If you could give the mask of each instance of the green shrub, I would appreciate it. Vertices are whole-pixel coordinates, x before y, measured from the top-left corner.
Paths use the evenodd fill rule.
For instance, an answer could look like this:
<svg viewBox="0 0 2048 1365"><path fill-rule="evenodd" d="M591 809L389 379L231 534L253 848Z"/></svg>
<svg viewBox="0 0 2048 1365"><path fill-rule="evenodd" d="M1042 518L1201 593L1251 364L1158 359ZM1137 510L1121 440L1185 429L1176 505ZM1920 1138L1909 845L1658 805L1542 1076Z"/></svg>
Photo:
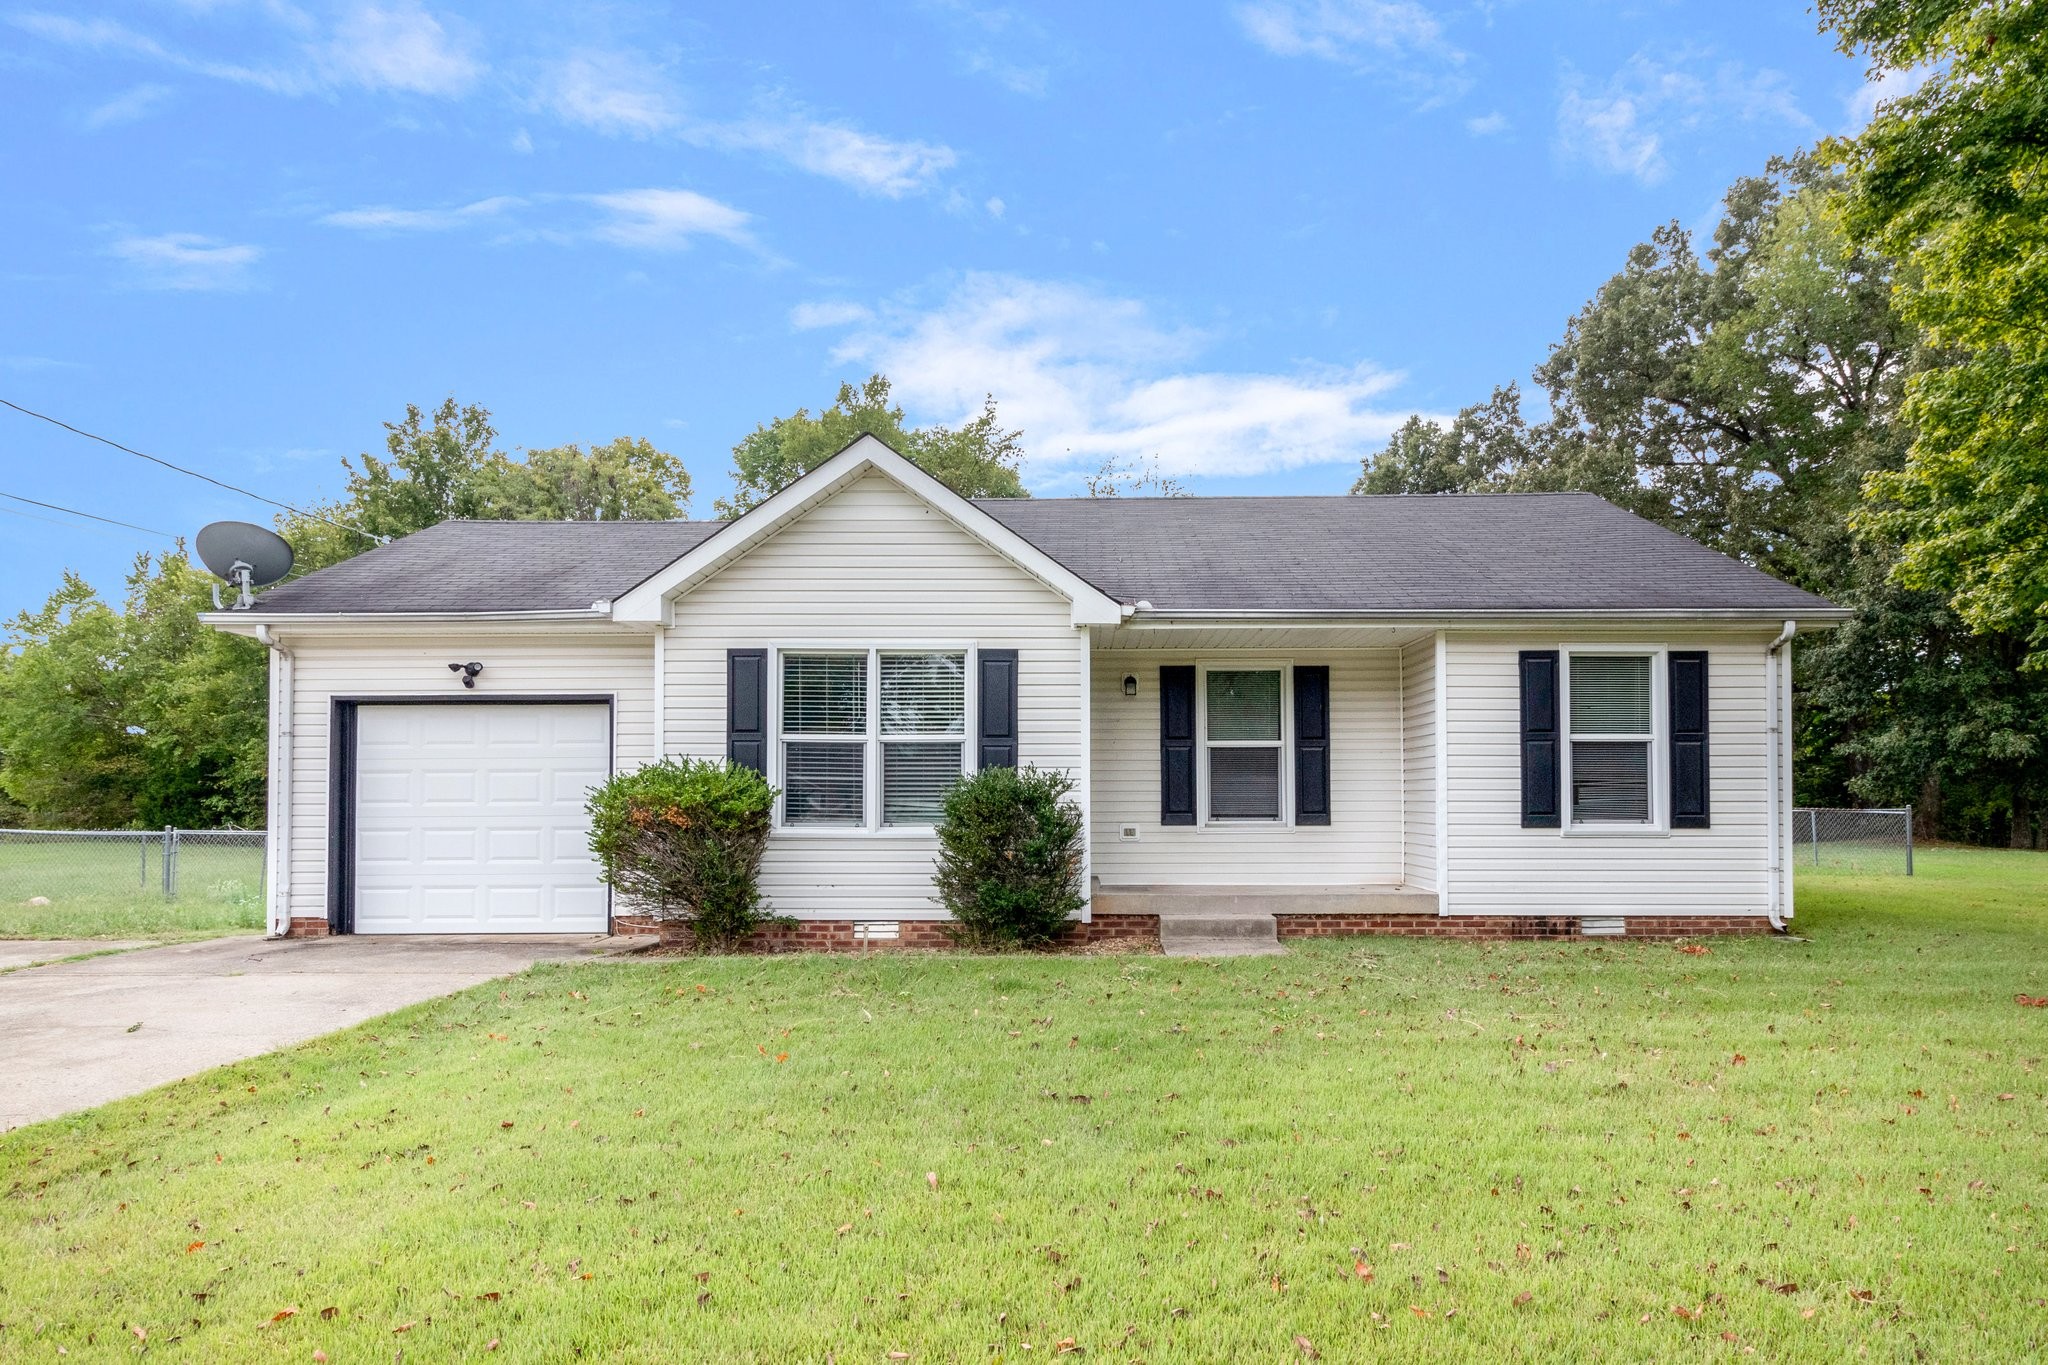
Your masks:
<svg viewBox="0 0 2048 1365"><path fill-rule="evenodd" d="M1083 885L1083 817L1077 804L1068 798L1075 783L1065 772L991 767L955 784L947 794L937 832L941 848L935 880L941 902L957 922L956 940L983 949L1043 945L1057 937L1086 902Z"/></svg>
<svg viewBox="0 0 2048 1365"><path fill-rule="evenodd" d="M671 758L616 777L594 791L587 806L592 820L590 846L601 862L605 881L646 906L659 921L688 923L700 948L735 948L768 919L758 887L759 866L769 834L775 791L757 771L723 762Z"/></svg>

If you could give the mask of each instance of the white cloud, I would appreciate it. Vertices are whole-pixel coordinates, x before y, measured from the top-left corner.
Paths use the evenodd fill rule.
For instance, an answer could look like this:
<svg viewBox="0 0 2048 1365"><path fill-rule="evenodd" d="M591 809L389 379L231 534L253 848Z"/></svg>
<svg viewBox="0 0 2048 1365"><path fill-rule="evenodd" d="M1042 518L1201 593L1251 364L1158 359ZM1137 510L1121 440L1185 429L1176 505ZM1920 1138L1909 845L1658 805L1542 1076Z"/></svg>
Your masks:
<svg viewBox="0 0 2048 1365"><path fill-rule="evenodd" d="M751 215L693 191L650 188L587 196L588 201L605 210L610 216L591 233L598 239L620 245L654 249L678 249L687 247L695 236L714 236L749 248L754 244L746 229Z"/></svg>
<svg viewBox="0 0 2048 1365"><path fill-rule="evenodd" d="M985 203L985 209L991 217L999 219L1003 217L1006 211L1006 203L999 197L990 197Z"/></svg>
<svg viewBox="0 0 2048 1365"><path fill-rule="evenodd" d="M261 257L261 249L255 245L226 243L206 236L186 233L171 233L155 236L125 236L112 243L107 253L131 266L137 283L146 288L191 291L226 291L247 288L249 268Z"/></svg>
<svg viewBox="0 0 2048 1365"><path fill-rule="evenodd" d="M99 105L85 115L83 125L90 130L98 130L143 119L162 107L172 94L170 87L155 83L145 83L134 87Z"/></svg>
<svg viewBox="0 0 2048 1365"><path fill-rule="evenodd" d="M367 231L441 231L455 229L524 205L527 201L513 196L495 196L451 209L404 209L385 206L372 206L326 214L319 221L328 225Z"/></svg>
<svg viewBox="0 0 2048 1365"><path fill-rule="evenodd" d="M1438 99L1460 94L1469 82L1461 71L1469 56L1446 38L1441 23L1429 9L1413 0L1251 0L1236 7L1236 17L1248 37L1269 52L1282 57L1313 57L1386 78Z"/></svg>
<svg viewBox="0 0 2048 1365"><path fill-rule="evenodd" d="M1578 72L1567 70L1558 110L1558 151L1565 160L1585 162L1602 171L1632 176L1645 185L1658 182L1670 171L1666 149L1672 137L1731 122L1774 122L1801 132L1816 131L1812 120L1802 111L1784 74L1770 69L1749 70L1737 62L1722 62L1707 71L1694 55L1682 53L1667 62L1638 52L1599 88L1590 88Z"/></svg>
<svg viewBox="0 0 2048 1365"><path fill-rule="evenodd" d="M943 144L890 139L843 125L790 117L701 126L684 131L689 141L772 154L800 169L841 182L863 192L897 199L930 189L942 173L957 163L957 153Z"/></svg>
<svg viewBox="0 0 2048 1365"><path fill-rule="evenodd" d="M1921 67L1905 70L1883 70L1868 80L1847 101L1845 110L1850 131L1860 131L1874 116L1879 104L1914 92L1934 73L1934 67Z"/></svg>
<svg viewBox="0 0 2048 1365"><path fill-rule="evenodd" d="M273 11L293 35L274 61L259 65L222 61L175 50L147 34L105 18L85 19L33 11L9 16L8 23L47 41L78 49L151 62L180 71L289 96L321 93L346 85L447 97L462 96L473 87L486 68L442 23L413 0L396 0L389 4L357 4L344 11L324 38L308 33L310 22L296 11Z"/></svg>
<svg viewBox="0 0 2048 1365"><path fill-rule="evenodd" d="M1497 111L1481 116L1467 118L1464 125L1468 132L1476 136L1491 136L1506 131L1511 124L1505 115Z"/></svg>
<svg viewBox="0 0 2048 1365"><path fill-rule="evenodd" d="M388 89L445 97L463 96L474 84L485 68L437 19L417 4L401 0L391 5L365 4L354 7L338 22L326 54L331 71L370 90Z"/></svg>
<svg viewBox="0 0 2048 1365"><path fill-rule="evenodd" d="M799 330L840 327L870 320L873 316L872 310L864 305L848 301L829 300L801 303L791 310L790 319L791 328Z"/></svg>
<svg viewBox="0 0 2048 1365"><path fill-rule="evenodd" d="M551 194L528 196L495 196L450 208L410 208L376 205L328 213L317 220L323 224L357 231L391 233L451 231L498 221L552 214L553 225L520 227L512 236L565 242L596 240L622 246L662 250L686 248L694 237L711 236L753 249L757 246L747 228L752 218L746 212L689 190L646 188L595 194ZM562 222L561 209L592 205L601 212L594 224L583 214L580 222Z"/></svg>
<svg viewBox="0 0 2048 1365"><path fill-rule="evenodd" d="M1209 340L1194 330L1159 325L1142 303L1075 285L996 275L969 276L939 306L924 312L895 311L848 334L832 352L839 362L856 362L888 374L904 404L928 420L965 421L992 392L1007 424L1023 429L1035 467L1053 470L1097 467L1104 459L1157 458L1166 474L1244 475L1306 465L1352 461L1386 438L1408 414L1375 405L1401 378L1372 366L1302 366L1286 374L1202 369L1195 364Z"/></svg>
<svg viewBox="0 0 2048 1365"><path fill-rule="evenodd" d="M674 129L680 121L678 102L657 69L630 53L584 50L573 54L549 75L545 97L548 107L564 120L603 133L647 137Z"/></svg>

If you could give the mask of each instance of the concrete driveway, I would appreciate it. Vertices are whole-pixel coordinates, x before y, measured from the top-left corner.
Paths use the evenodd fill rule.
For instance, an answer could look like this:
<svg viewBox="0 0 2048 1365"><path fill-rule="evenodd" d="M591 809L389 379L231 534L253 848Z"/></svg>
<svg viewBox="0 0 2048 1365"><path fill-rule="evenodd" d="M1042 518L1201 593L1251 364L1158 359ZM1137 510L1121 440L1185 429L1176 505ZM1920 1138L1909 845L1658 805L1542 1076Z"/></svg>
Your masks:
<svg viewBox="0 0 2048 1365"><path fill-rule="evenodd" d="M0 1131L101 1104L218 1066L291 1045L396 1009L523 970L537 962L607 953L617 942L590 936L347 938L281 940L233 938L154 948L78 962L58 963L0 975Z"/></svg>

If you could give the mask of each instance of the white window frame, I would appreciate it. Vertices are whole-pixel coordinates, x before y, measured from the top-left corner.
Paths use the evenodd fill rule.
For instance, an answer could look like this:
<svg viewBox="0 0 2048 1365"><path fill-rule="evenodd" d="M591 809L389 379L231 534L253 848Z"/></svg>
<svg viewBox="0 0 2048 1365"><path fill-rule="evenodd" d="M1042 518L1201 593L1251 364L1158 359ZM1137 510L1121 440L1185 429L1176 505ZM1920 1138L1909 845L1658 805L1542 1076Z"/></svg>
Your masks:
<svg viewBox="0 0 2048 1365"><path fill-rule="evenodd" d="M1668 647L1638 644L1598 643L1559 646L1560 764L1560 798L1564 835L1669 835L1669 758ZM1616 655L1648 657L1650 726L1647 738L1642 734L1578 733L1572 728L1570 676L1573 655ZM1580 821L1573 819L1572 758L1576 742L1613 742L1634 743L1647 741L1649 748L1647 768L1649 820L1645 821Z"/></svg>
<svg viewBox="0 0 2048 1365"><path fill-rule="evenodd" d="M1290 828L1294 825L1293 724L1294 659L1259 658L1240 660L1222 659L1196 662L1196 789L1199 826L1239 829ZM1277 671L1280 675L1279 773L1278 818L1211 815L1210 806L1211 789L1209 755L1212 743L1208 736L1207 677L1211 671L1230 672ZM1215 748L1272 748L1272 741L1214 741Z"/></svg>
<svg viewBox="0 0 2048 1365"><path fill-rule="evenodd" d="M883 825L883 749L887 743L951 743L955 735L886 736L881 735L880 656L884 654L959 654L964 660L962 725L959 735L963 777L975 772L975 731L978 708L978 647L956 641L934 642L912 641L866 645L793 643L770 647L772 702L768 710L770 782L778 789L772 824L776 835L805 838L857 836L871 838L932 838L933 825ZM861 735L810 735L787 732L783 726L784 660L790 656L836 655L865 657L865 729ZM857 744L863 752L862 821L856 824L790 823L785 809L785 745L788 741Z"/></svg>

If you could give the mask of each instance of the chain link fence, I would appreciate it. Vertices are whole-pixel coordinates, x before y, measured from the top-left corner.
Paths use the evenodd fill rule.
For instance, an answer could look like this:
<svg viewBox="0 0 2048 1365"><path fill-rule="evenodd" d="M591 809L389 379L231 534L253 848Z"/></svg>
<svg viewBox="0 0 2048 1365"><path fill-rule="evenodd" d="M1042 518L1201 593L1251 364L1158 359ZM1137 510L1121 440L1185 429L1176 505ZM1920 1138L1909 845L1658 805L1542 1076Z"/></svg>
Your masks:
<svg viewBox="0 0 2048 1365"><path fill-rule="evenodd" d="M1794 807L1793 813L1793 850L1795 867L1913 875L1912 808L1864 809Z"/></svg>
<svg viewBox="0 0 2048 1365"><path fill-rule="evenodd" d="M0 829L0 937L84 937L262 927L265 895L265 832L260 830L164 830L143 831Z"/></svg>

